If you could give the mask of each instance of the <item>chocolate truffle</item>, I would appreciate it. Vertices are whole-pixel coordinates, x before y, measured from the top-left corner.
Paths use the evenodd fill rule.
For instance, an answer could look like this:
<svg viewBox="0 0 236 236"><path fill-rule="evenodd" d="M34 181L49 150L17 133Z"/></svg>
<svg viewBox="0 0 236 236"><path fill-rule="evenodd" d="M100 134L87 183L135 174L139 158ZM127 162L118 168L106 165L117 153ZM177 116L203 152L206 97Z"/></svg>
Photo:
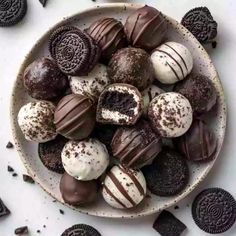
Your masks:
<svg viewBox="0 0 236 236"><path fill-rule="evenodd" d="M111 206L115 208L123 209L132 208L138 205L144 198L146 194L146 182L144 177L141 171L137 170L128 169L121 166L115 166L108 172L104 181L103 186L102 192L104 200Z"/></svg>
<svg viewBox="0 0 236 236"><path fill-rule="evenodd" d="M152 161L157 155L161 150L161 139L160 135L154 133L152 129L147 121L142 120L138 122L135 126L129 127L122 127L118 128L112 140L111 144L113 155L116 158L125 166L134 169L140 168L148 164L151 164Z"/></svg>
<svg viewBox="0 0 236 236"><path fill-rule="evenodd" d="M30 141L41 142L46 142L54 139L57 135L55 127L53 123L53 119L54 115L55 107L51 102L43 101L38 101L36 102L31 102L27 104L22 107L21 108L18 114L18 123L20 128L26 139Z"/></svg>
<svg viewBox="0 0 236 236"><path fill-rule="evenodd" d="M148 87L152 83L154 74L153 67L151 62L150 57L144 50L136 48L124 48L115 53L109 63L108 74L110 78L112 83L125 83L130 84L136 87L141 91Z"/></svg>
<svg viewBox="0 0 236 236"><path fill-rule="evenodd" d="M181 24L187 28L201 43L208 43L212 41L217 35L217 23L213 18L208 8L206 7L198 7L193 9L192 9L184 15L183 20L182 18Z"/></svg>
<svg viewBox="0 0 236 236"><path fill-rule="evenodd" d="M191 125L192 121L192 109L190 104L188 100L182 95L178 93L171 92L161 94L152 100L149 106L148 111L148 117L151 123L153 129L163 137L171 138L174 137L178 137L184 134L188 130Z"/></svg>
<svg viewBox="0 0 236 236"><path fill-rule="evenodd" d="M51 59L47 58L42 58L33 62L25 69L23 77L24 86L31 97L38 99L47 100L51 100L60 96L65 92L69 85L68 81L67 76L62 73L57 66Z"/></svg>
<svg viewBox="0 0 236 236"><path fill-rule="evenodd" d="M124 26L126 35L130 44L135 47L142 48L146 50L151 50L158 46L163 40L167 31L167 22L161 12L154 8L147 6L147 5L139 9L134 12L128 17Z"/></svg>
<svg viewBox="0 0 236 236"><path fill-rule="evenodd" d="M201 161L210 160L214 159L215 156L217 151L217 139L215 135L202 120L198 119L196 119L193 123L188 131L182 136L175 139L174 140L175 145L180 152L189 160L194 161Z"/></svg>
<svg viewBox="0 0 236 236"><path fill-rule="evenodd" d="M121 125L134 125L142 113L143 105L142 97L138 89L131 85L118 83L107 86L105 90L100 95L98 103L96 116L97 122L110 124Z"/></svg>
<svg viewBox="0 0 236 236"><path fill-rule="evenodd" d="M117 50L127 46L127 42L122 23L117 20L113 18L103 18L96 21L94 21L86 31L98 44L101 48L102 54L102 58L106 61L110 59L111 57Z"/></svg>
<svg viewBox="0 0 236 236"><path fill-rule="evenodd" d="M98 100L99 95L110 82L110 80L107 73L107 68L106 66L101 64L97 64L91 72L86 76L72 76L70 79L70 86L73 93L78 94L86 95L90 97L94 100Z"/></svg>
<svg viewBox="0 0 236 236"><path fill-rule="evenodd" d="M61 154L62 160L63 165L66 172L70 175L79 180L86 181L96 179L101 176L109 165L109 155L105 145L96 139L87 139L89 140L77 141L69 141L64 147Z"/></svg>
<svg viewBox="0 0 236 236"><path fill-rule="evenodd" d="M165 91L155 85L150 85L150 86L143 91L142 91L144 106L143 114L146 116L147 115L148 107L151 101L156 97L162 93L166 92Z"/></svg>
<svg viewBox="0 0 236 236"><path fill-rule="evenodd" d="M217 97L217 93L215 88L211 80L209 80L207 76L201 75L193 74L191 75L190 75L184 80L176 84L174 91L175 89L175 91L180 93L186 97L189 101L192 107L194 112L199 113L204 113L209 111L216 103Z"/></svg>
<svg viewBox="0 0 236 236"><path fill-rule="evenodd" d="M166 42L159 47L154 50L151 55L151 59L154 69L155 74L155 78L159 81L164 84L173 84L179 81L184 79L191 71L193 67L193 59L191 54L187 47L179 43L173 42Z"/></svg>
<svg viewBox="0 0 236 236"><path fill-rule="evenodd" d="M95 108L92 100L90 100L87 96L76 94L71 94L62 98L58 104L55 111L54 120L56 127L57 132L65 137L69 139L73 139L80 140L88 137L92 131L94 127L95 123Z"/></svg>
<svg viewBox="0 0 236 236"><path fill-rule="evenodd" d="M93 180L89 181L80 181L74 178L66 173L64 173L61 178L60 183L60 190L63 200L67 203L74 206L82 206L92 202L95 201L98 196L98 185L97 181Z"/></svg>

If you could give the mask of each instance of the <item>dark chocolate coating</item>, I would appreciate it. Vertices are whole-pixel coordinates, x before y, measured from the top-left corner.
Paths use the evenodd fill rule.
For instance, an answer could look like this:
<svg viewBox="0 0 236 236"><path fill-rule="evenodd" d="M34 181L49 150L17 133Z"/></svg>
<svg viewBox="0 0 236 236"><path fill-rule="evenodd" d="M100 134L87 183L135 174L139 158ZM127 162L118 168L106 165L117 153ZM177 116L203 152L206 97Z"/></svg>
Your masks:
<svg viewBox="0 0 236 236"><path fill-rule="evenodd" d="M187 28L201 43L207 43L212 41L217 35L217 23L213 18L208 8L206 7L198 7L193 9L192 9L184 15L183 20L182 18L181 24Z"/></svg>
<svg viewBox="0 0 236 236"><path fill-rule="evenodd" d="M201 75L189 75L186 79L176 84L174 90L179 93L185 96L189 101L193 109L193 111L199 114L207 112L216 104L217 97L217 93L215 88L211 80L208 79L208 77Z"/></svg>
<svg viewBox="0 0 236 236"><path fill-rule="evenodd" d="M189 130L182 136L174 139L174 143L177 148L186 158L187 159L193 161L205 161L214 159L217 149L217 139L214 134L201 119L196 119L192 124Z"/></svg>
<svg viewBox="0 0 236 236"><path fill-rule="evenodd" d="M127 46L127 42L122 23L117 20L113 18L102 18L92 23L90 26L86 31L98 44L101 48L102 52L102 58L106 61L110 59L111 57L117 50Z"/></svg>
<svg viewBox="0 0 236 236"><path fill-rule="evenodd" d="M25 69L23 77L24 85L26 89L30 96L36 99L47 100L51 100L56 98L62 95L66 90L69 86L68 80L67 76L62 73L57 66L51 59L47 58L42 58L37 60L32 63Z"/></svg>
<svg viewBox="0 0 236 236"><path fill-rule="evenodd" d="M115 53L109 63L108 71L108 75L112 83L125 83L133 85L141 91L148 87L152 83L154 76L154 70L151 62L150 57L144 50L136 48L124 48Z"/></svg>
<svg viewBox="0 0 236 236"><path fill-rule="evenodd" d="M93 180L89 181L80 181L74 178L66 173L64 173L61 178L60 185L60 189L63 200L67 203L74 206L80 206L85 205L94 201L95 201L98 195L98 185L97 181Z"/></svg>
<svg viewBox="0 0 236 236"><path fill-rule="evenodd" d="M129 168L135 169L140 168L148 164L151 164L152 161L157 155L161 150L162 143L159 135L154 133L147 121L142 120L138 122L135 126L131 127L120 127L116 132L112 140L111 144L113 155L116 158L125 166Z"/></svg>
<svg viewBox="0 0 236 236"><path fill-rule="evenodd" d="M54 122L56 126L56 132L64 136L69 139L81 140L88 137L92 131L95 125L95 109L93 101L86 96L77 94L71 94L62 98L56 108L54 116Z"/></svg>
<svg viewBox="0 0 236 236"><path fill-rule="evenodd" d="M154 8L147 5L137 10L128 17L124 26L125 32L129 42L132 46L145 49L146 50L152 50L161 44L167 31L167 22L161 12Z"/></svg>

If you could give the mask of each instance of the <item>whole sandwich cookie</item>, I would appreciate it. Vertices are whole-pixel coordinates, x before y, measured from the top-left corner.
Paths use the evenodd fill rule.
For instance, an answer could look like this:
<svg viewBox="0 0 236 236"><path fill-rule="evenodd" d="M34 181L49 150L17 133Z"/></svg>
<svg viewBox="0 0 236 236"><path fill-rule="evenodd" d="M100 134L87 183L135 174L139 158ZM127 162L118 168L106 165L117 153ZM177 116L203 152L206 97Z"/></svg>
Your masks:
<svg viewBox="0 0 236 236"><path fill-rule="evenodd" d="M94 68L88 75L84 76L74 76L70 77L70 85L71 89L74 94L80 94L92 97L93 100L98 100L98 98L101 93L105 88L106 86L110 84L110 79L109 79L106 66L102 64L97 64Z"/></svg>
<svg viewBox="0 0 236 236"><path fill-rule="evenodd" d="M109 155L107 150L104 144L95 139L89 139L82 141L69 141L64 147L61 154L63 165L66 172L70 175L78 180L86 181L96 179L102 175L105 171L109 164Z"/></svg>
<svg viewBox="0 0 236 236"><path fill-rule="evenodd" d="M67 139L62 136L58 135L55 139L44 143L39 143L38 147L38 151L39 157L45 167L50 170L60 174L64 173L64 169L62 163L61 156L61 152L64 146L68 141Z"/></svg>
<svg viewBox="0 0 236 236"><path fill-rule="evenodd" d="M118 83L116 84L112 84L106 87L105 89L101 94L98 101L96 117L97 122L106 124L125 125L134 125L142 113L143 105L142 97L138 89L131 85L127 84Z"/></svg>
<svg viewBox="0 0 236 236"><path fill-rule="evenodd" d="M187 186L189 179L189 169L186 160L179 153L172 149L166 147L161 151L151 165L147 166L142 169L147 182L148 189L154 194L161 196L173 196L183 191L183 189Z"/></svg>
<svg viewBox="0 0 236 236"><path fill-rule="evenodd" d="M63 200L67 203L74 206L83 206L95 201L97 199L98 195L98 184L96 180L86 181L80 181L74 178L66 173L64 173L61 178L60 183L60 190Z"/></svg>
<svg viewBox="0 0 236 236"><path fill-rule="evenodd" d="M199 228L208 233L213 234L221 234L225 232L231 228L234 224L236 220L236 202L232 195L228 192L220 188L212 188L204 190L198 194L194 201L192 205L192 215L195 222Z"/></svg>
<svg viewBox="0 0 236 236"><path fill-rule="evenodd" d="M22 20L25 15L27 11L27 0L3 0L1 1L0 2L0 26L2 27L6 27L14 25L18 23Z"/></svg>
<svg viewBox="0 0 236 236"><path fill-rule="evenodd" d="M57 66L51 59L47 58L42 58L33 62L25 69L23 77L24 85L26 89L30 96L36 99L47 100L51 100L63 95L69 86L68 80L67 76L62 73Z"/></svg>
<svg viewBox="0 0 236 236"><path fill-rule="evenodd" d="M166 42L159 47L154 50L151 55L151 59L154 69L156 79L160 81L161 83L166 84L173 84L179 81L184 79L192 70L193 66L193 59L191 54L189 50L183 45L179 43L173 42Z"/></svg>
<svg viewBox="0 0 236 236"><path fill-rule="evenodd" d="M104 61L108 61L116 51L126 46L127 46L127 42L122 23L119 21L113 18L102 18L98 20L93 22L86 31L93 39L97 42L101 49L101 54L102 58Z"/></svg>
<svg viewBox="0 0 236 236"><path fill-rule="evenodd" d="M198 7L193 9L186 13L182 19L181 24L187 28L201 43L207 43L212 41L217 35L217 23L213 18L208 8L206 7Z"/></svg>
<svg viewBox="0 0 236 236"><path fill-rule="evenodd" d="M146 194L146 182L144 177L141 171L137 170L127 169L121 166L115 166L108 172L104 181L103 186L102 192L104 200L111 206L115 208L123 209L132 208L138 205L144 198Z"/></svg>
<svg viewBox="0 0 236 236"><path fill-rule="evenodd" d="M88 137L91 133L94 127L95 123L95 107L93 101L88 97L83 95L77 94L71 94L62 98L58 104L55 111L54 117L54 121L56 128L57 133L58 133L69 139L81 140Z"/></svg>
<svg viewBox="0 0 236 236"><path fill-rule="evenodd" d="M144 120L140 120L135 126L129 127L122 127L118 128L112 140L111 144L113 156L119 160L123 165L129 168L135 169L140 168L148 164L151 164L153 160L161 150L162 146L161 138L159 134L154 133L148 122Z"/></svg>
<svg viewBox="0 0 236 236"><path fill-rule="evenodd" d="M49 141L54 139L57 135L55 126L53 122L54 113L55 111L55 107L51 102L43 101L38 101L36 102L31 102L23 106L20 110L17 117L19 126L21 130L24 135L26 140L38 142L40 143Z"/></svg>
<svg viewBox="0 0 236 236"><path fill-rule="evenodd" d="M54 44L55 49L51 48L52 52L55 52L55 59L58 66L62 72L68 75L74 75L76 76L85 75L93 69L97 62L100 56L100 49L93 39L87 34L77 29L74 30L70 30L65 32L63 31L58 40L52 41L57 43Z"/></svg>
<svg viewBox="0 0 236 236"><path fill-rule="evenodd" d="M64 231L61 236L101 236L101 235L96 229L91 226L83 224L76 224L69 228Z"/></svg>
<svg viewBox="0 0 236 236"><path fill-rule="evenodd" d="M151 50L158 46L163 40L167 32L167 22L162 13L156 9L152 7L146 6L140 8L135 11L128 17L124 26L126 35L129 42L132 46L145 49L146 50Z"/></svg>
<svg viewBox="0 0 236 236"><path fill-rule="evenodd" d="M174 89L175 91L180 93L188 99L195 113L200 114L205 113L211 110L214 105L216 104L217 98L217 92L212 81L207 77L203 75L197 74L191 74L184 80L176 84L175 88Z"/></svg>
<svg viewBox="0 0 236 236"><path fill-rule="evenodd" d="M156 97L162 93L166 92L165 91L155 85L150 85L150 86L143 91L142 91L144 107L143 112L144 115L147 116L148 108L149 105L152 100Z"/></svg>
<svg viewBox="0 0 236 236"><path fill-rule="evenodd" d="M153 99L150 104L148 110L148 117L153 129L163 137L171 138L180 136L184 134L191 126L193 117L192 110L191 106L188 100L182 95L178 93L171 92L161 94Z"/></svg>
<svg viewBox="0 0 236 236"><path fill-rule="evenodd" d="M214 133L214 132L210 130L208 126L201 120L200 119L196 119L192 124L189 130L182 136L175 139L174 138L174 143L176 147L186 158L187 159L193 161L206 161L214 159L216 155L217 151L217 138Z"/></svg>
<svg viewBox="0 0 236 236"><path fill-rule="evenodd" d="M149 54L147 54L144 50L137 48L124 48L116 52L111 59L108 65L108 74L112 83L125 83L130 84L136 87L141 91L148 87L152 82L154 77L153 68L150 58Z"/></svg>

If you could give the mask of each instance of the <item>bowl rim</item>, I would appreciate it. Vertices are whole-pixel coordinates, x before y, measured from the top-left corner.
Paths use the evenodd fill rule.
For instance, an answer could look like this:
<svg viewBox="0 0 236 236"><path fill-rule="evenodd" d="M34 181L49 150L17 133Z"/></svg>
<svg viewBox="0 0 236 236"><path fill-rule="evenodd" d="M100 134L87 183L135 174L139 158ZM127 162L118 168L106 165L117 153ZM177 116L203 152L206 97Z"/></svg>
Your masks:
<svg viewBox="0 0 236 236"><path fill-rule="evenodd" d="M98 9L123 8L127 8L135 10L142 7L147 4L131 3L102 3L87 8L78 12L68 16L59 21L53 25L35 42L33 46L30 50L26 55L19 69L11 91L10 106L10 117L11 129L16 149L19 156L28 173L43 190L45 192L53 198L62 204L68 207L77 212L93 216L101 217L106 218L129 219L133 219L151 215L161 211L174 205L179 201L183 199L188 195L205 179L209 172L212 168L222 149L223 144L225 139L225 135L227 120L227 108L226 99L221 81L217 71L215 67L214 68L218 82L222 92L223 100L224 101L222 105L224 112L222 119L222 122L224 127L222 135L222 141L218 148L217 152L216 157L206 169L204 173L201 177L196 180L194 184L179 195L170 203L163 206L164 207L152 208L151 210L141 213L134 213L127 215L122 216L121 213L119 217L117 214L101 214L87 210L83 208L78 208L61 201L55 197L53 193L49 191L45 188L43 183L32 170L29 165L26 164L25 157L20 146L20 142L17 138L17 129L15 125L15 119L13 114L15 113L14 106L14 93L18 85L19 77L21 77L24 68L25 68L27 59L31 56L33 52L37 47L39 43L47 38L49 33L55 28L66 22L68 19L72 19L82 14L90 13ZM192 37L193 43L198 43L201 48L203 54L211 63L212 61L210 57L204 48L192 34L185 27L181 25L179 29L180 31L187 30ZM176 20L168 16L167 16L170 20L175 22L180 25Z"/></svg>

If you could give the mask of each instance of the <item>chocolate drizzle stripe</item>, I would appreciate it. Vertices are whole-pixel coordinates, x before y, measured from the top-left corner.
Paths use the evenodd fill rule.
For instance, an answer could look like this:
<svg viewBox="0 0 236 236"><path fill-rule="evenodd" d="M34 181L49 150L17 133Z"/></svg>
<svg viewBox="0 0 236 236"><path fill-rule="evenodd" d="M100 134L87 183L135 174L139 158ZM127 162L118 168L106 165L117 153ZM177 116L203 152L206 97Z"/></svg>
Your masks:
<svg viewBox="0 0 236 236"><path fill-rule="evenodd" d="M160 52L164 54L165 54L175 62L179 67L183 76L184 79L184 74L183 69L181 65L179 63L172 55L165 51L164 50L156 49L156 51Z"/></svg>
<svg viewBox="0 0 236 236"><path fill-rule="evenodd" d="M83 119L83 120L74 126L72 126L73 128L68 130L65 134L66 134L70 135L68 134L72 135L74 132L78 132L79 127L81 127L85 122L86 124L86 119Z"/></svg>
<svg viewBox="0 0 236 236"><path fill-rule="evenodd" d="M142 28L143 29L139 30L139 32L136 37L133 41L133 44L136 44L139 39L148 26L155 20L160 16L161 12L158 12L160 13L156 15L147 22L146 23ZM162 23L158 24L161 25L161 24Z"/></svg>
<svg viewBox="0 0 236 236"><path fill-rule="evenodd" d="M131 30L129 35L128 36L129 41L132 41L133 35L134 32L138 21L141 15L142 14L138 14L136 20L135 19L135 24L133 25L133 29Z"/></svg>
<svg viewBox="0 0 236 236"><path fill-rule="evenodd" d="M179 56L183 63L186 69L186 70L188 74L188 70L187 65L183 57L172 47L166 43L163 45L165 45L171 49Z"/></svg>
<svg viewBox="0 0 236 236"><path fill-rule="evenodd" d="M109 172L108 175L109 177L120 192L132 205L133 206L135 206L136 205L132 198L129 195L122 185L116 177L112 172Z"/></svg>
<svg viewBox="0 0 236 236"><path fill-rule="evenodd" d="M124 168L120 166L119 165L119 169L125 174L127 174L134 183L136 187L142 196L146 195L145 194L145 192L143 188L135 176L135 175L132 174Z"/></svg>
<svg viewBox="0 0 236 236"><path fill-rule="evenodd" d="M187 136L186 135L182 137L183 139L183 144L186 156L188 157L186 158L190 160L189 148L187 142Z"/></svg>
<svg viewBox="0 0 236 236"><path fill-rule="evenodd" d="M126 162L125 158L126 160L126 157L129 157L129 154L134 151L134 150L140 146L140 144L136 144L135 146L132 146L132 150L131 148L127 153L126 151L123 155L122 154L119 158L121 162ZM125 146L124 149L126 148Z"/></svg>
<svg viewBox="0 0 236 236"><path fill-rule="evenodd" d="M148 92L149 102L152 100L152 94L150 89Z"/></svg>
<svg viewBox="0 0 236 236"><path fill-rule="evenodd" d="M177 80L181 80L180 79L177 73L171 65L167 62L166 62L169 67L170 67L172 71L175 75L177 79Z"/></svg>
<svg viewBox="0 0 236 236"><path fill-rule="evenodd" d="M203 160L205 156L205 154L209 154L208 153L208 146L207 144L205 148L204 145L204 139L203 126L202 122L198 122L197 125L198 123L199 137L200 143L202 144L201 147L201 152ZM206 150L206 153L205 152Z"/></svg>
<svg viewBox="0 0 236 236"><path fill-rule="evenodd" d="M125 208L127 208L114 194L110 191L106 185L104 185L104 189L106 190L107 194L111 196L115 201Z"/></svg>
<svg viewBox="0 0 236 236"><path fill-rule="evenodd" d="M115 40L116 38L123 29L121 28L112 36L114 37L103 46L102 50L105 50L110 47ZM121 39L120 39L118 43L119 43Z"/></svg>
<svg viewBox="0 0 236 236"><path fill-rule="evenodd" d="M150 150L150 147L156 144L157 146L159 142L159 139L156 139L154 140L145 147L140 153L133 158L131 160L128 164L127 166L130 167L132 165L149 150ZM148 163L150 159L151 160L153 157L153 155L151 156L147 159L146 159L145 163Z"/></svg>
<svg viewBox="0 0 236 236"><path fill-rule="evenodd" d="M79 113L71 119L66 122L56 130L60 131L62 130L65 129L74 122L76 121L92 107L87 107ZM69 114L68 112L67 115ZM56 123L57 124L60 122Z"/></svg>

